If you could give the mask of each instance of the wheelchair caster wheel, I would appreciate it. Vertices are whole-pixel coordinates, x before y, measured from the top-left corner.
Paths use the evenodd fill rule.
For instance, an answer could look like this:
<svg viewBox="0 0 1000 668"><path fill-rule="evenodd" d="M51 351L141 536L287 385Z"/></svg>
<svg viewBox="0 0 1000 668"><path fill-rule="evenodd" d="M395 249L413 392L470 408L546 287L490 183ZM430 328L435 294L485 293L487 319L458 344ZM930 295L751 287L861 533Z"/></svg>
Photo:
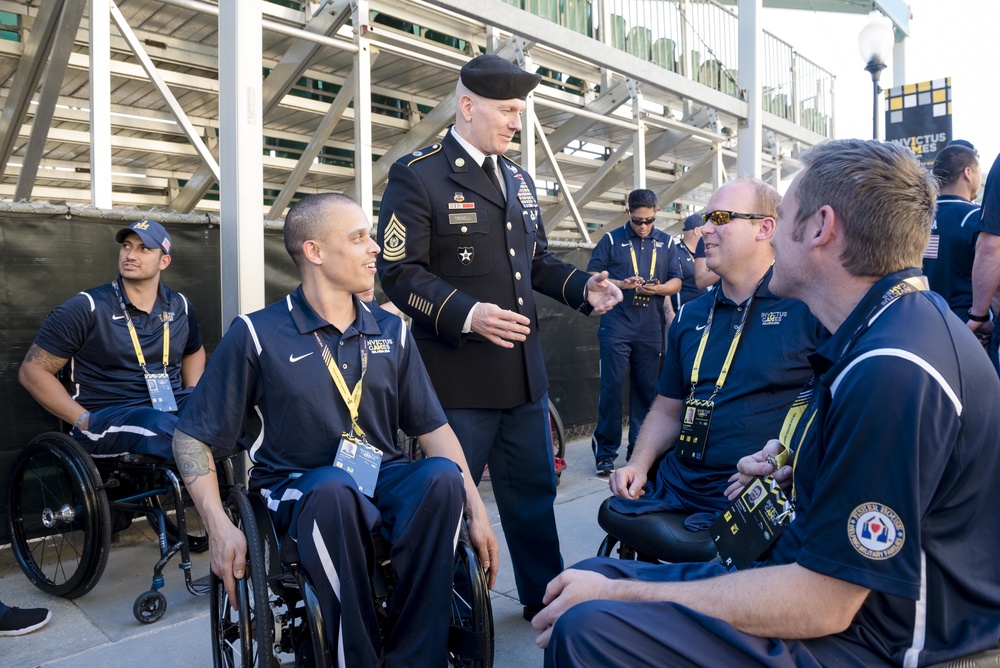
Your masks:
<svg viewBox="0 0 1000 668"><path fill-rule="evenodd" d="M161 619L165 612L167 605L166 598L158 591L146 591L139 596L134 603L133 608L133 613L135 617L139 622L148 624L153 623Z"/></svg>

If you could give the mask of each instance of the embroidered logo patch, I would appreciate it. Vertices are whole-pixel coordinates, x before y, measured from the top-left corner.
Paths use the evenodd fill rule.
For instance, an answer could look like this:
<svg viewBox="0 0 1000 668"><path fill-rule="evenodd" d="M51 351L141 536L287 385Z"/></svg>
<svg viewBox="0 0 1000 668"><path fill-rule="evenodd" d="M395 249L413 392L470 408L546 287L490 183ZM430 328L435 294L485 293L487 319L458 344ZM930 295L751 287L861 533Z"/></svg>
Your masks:
<svg viewBox="0 0 1000 668"><path fill-rule="evenodd" d="M406 229L393 213L385 231L383 249L382 253L385 260L391 262L396 262L406 258Z"/></svg>
<svg viewBox="0 0 1000 668"><path fill-rule="evenodd" d="M895 556L901 549L905 541L905 531L903 523L892 509L880 503L870 502L857 506L850 515L847 525L848 536L854 548L864 557L874 560L884 560Z"/></svg>
<svg viewBox="0 0 1000 668"><path fill-rule="evenodd" d="M370 353L375 354L385 354L391 352L392 344L393 343L392 339L367 339L366 343Z"/></svg>
<svg viewBox="0 0 1000 668"><path fill-rule="evenodd" d="M782 320L787 316L787 312L783 311L771 311L761 313L762 323L763 326L775 325L779 325Z"/></svg>
<svg viewBox="0 0 1000 668"><path fill-rule="evenodd" d="M464 266L468 266L472 262L474 255L474 247L458 247L458 256L460 263Z"/></svg>

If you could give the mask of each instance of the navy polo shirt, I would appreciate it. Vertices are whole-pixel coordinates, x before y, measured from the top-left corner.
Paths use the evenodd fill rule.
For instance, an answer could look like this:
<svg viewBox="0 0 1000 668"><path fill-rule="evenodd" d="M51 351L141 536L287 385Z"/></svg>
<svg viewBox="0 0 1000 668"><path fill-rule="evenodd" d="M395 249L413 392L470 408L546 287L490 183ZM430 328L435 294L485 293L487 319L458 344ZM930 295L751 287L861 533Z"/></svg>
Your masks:
<svg viewBox="0 0 1000 668"><path fill-rule="evenodd" d="M980 229L988 233L1000 236L1000 156L999 154L989 172L984 189L983 202L981 210L981 216Z"/></svg>
<svg viewBox="0 0 1000 668"><path fill-rule="evenodd" d="M975 248L980 228L980 206L957 195L940 195L937 200L937 208L929 242L923 257L923 272L927 276L930 288L944 297L953 311L962 319L966 319L968 310L972 304L972 287L971 276L975 255Z"/></svg>
<svg viewBox="0 0 1000 668"><path fill-rule="evenodd" d="M689 250L682 240L677 244L679 260L682 273L682 289L677 295L678 307L696 299L710 291L711 287L698 288L696 283L694 262L697 257L704 257L704 250L700 236L694 252ZM701 248L701 256L697 254L697 248Z"/></svg>
<svg viewBox="0 0 1000 668"><path fill-rule="evenodd" d="M400 318L381 309L370 311L356 298L357 319L343 334L317 314L303 296L301 286L283 300L254 313L237 317L220 343L193 394L180 413L177 429L222 451L230 451L242 434L254 466L251 473L256 486L265 486L290 475L333 464L342 433L352 430L349 410L330 376L312 332L317 332L329 348L349 388L353 389L361 375L363 345L367 352L367 368L364 375L358 422L370 442L384 452L383 464L409 456L396 445L397 427L412 436L430 432L447 422L410 333Z"/></svg>
<svg viewBox="0 0 1000 668"><path fill-rule="evenodd" d="M793 437L797 518L775 543L770 561L777 564L796 562L808 569L873 590L844 635L871 648L885 648L885 658L897 665L926 665L995 646L1000 633L1000 572L995 565L1000 543L994 510L1000 503L1000 448L996 447L1000 426L1000 382L975 336L950 312L941 296L929 291L905 295L882 310L880 300L890 287L921 272L915 268L890 275L875 284L833 336L811 359L820 378L811 404Z"/></svg>
<svg viewBox="0 0 1000 668"><path fill-rule="evenodd" d="M815 350L824 330L803 302L778 297L768 290L771 273L769 269L752 302L744 330L725 384L716 397L704 458L701 462L678 458L672 449L661 462L651 501L659 498L666 508L691 512L719 512L729 505L723 493L739 459L762 448L769 439L777 438L787 410L810 376L809 354ZM667 349L656 391L663 396L684 401L689 396L693 365L712 304L718 299L708 341L701 363L695 399L707 400L712 394L735 332L744 315L745 304L736 304L716 290L682 306L669 330Z"/></svg>
<svg viewBox="0 0 1000 668"><path fill-rule="evenodd" d="M682 278L677 249L671 238L664 232L654 228L646 238L637 236L630 224L626 224L605 234L595 247L587 268L588 272L608 271L610 279L622 280L637 275L632 260L632 249L634 249L638 274L644 278L657 278L662 284L673 278ZM664 307L662 297L651 296L649 305L645 307L632 305L635 289L622 290L623 300L610 311L601 315L598 336L624 337L633 340L660 341ZM654 249L656 253L656 266L652 267Z"/></svg>
<svg viewBox="0 0 1000 668"><path fill-rule="evenodd" d="M120 304L111 283L79 293L53 310L34 339L36 345L53 355L72 360L67 367L71 384L70 393L81 405L90 410L149 403L149 395L143 371L139 364ZM182 294L171 290L161 283L157 300L150 313L143 312L133 305L119 283L122 297L135 328L149 373L163 373L163 320L169 320L170 351L167 370L175 396L182 394L181 362L183 357L199 350L203 344L200 329L193 308Z"/></svg>

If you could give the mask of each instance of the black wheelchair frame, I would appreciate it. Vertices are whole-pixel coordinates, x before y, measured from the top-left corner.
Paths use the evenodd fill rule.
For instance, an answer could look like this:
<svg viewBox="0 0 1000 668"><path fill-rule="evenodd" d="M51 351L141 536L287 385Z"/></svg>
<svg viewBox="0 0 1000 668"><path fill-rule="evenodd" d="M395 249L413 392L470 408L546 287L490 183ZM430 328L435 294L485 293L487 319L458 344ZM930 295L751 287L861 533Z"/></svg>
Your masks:
<svg viewBox="0 0 1000 668"><path fill-rule="evenodd" d="M142 624L158 621L166 611L167 602L160 590L164 585L163 569L178 553L187 591L195 595L208 594L208 586L192 580L190 553L208 550L208 536L172 462L151 456L127 454L94 458L67 434L48 431L33 439L18 455L11 470L7 492L9 528L12 549L19 566L31 582L44 592L69 599L85 595L95 587L107 566L112 532L130 527L133 516L143 515L157 534L160 554L154 566L150 590L140 593L133 605L133 614ZM235 476L231 460L219 460L218 471L224 494L234 482Z"/></svg>
<svg viewBox="0 0 1000 668"><path fill-rule="evenodd" d="M237 610L233 608L222 581L213 572L210 587L213 663L216 668L244 668L281 665L281 655L294 655L300 663L325 668L333 665L318 599L308 577L299 565L294 542L290 538L279 539L263 498L238 486L231 490L225 506L232 520L245 534L248 547L246 575L237 584ZM480 566L463 522L457 547L449 639L449 663L456 668L493 668L493 616L485 573ZM388 558L388 545L376 533L376 561L372 589L383 639L388 635L388 603L394 588L395 576Z"/></svg>

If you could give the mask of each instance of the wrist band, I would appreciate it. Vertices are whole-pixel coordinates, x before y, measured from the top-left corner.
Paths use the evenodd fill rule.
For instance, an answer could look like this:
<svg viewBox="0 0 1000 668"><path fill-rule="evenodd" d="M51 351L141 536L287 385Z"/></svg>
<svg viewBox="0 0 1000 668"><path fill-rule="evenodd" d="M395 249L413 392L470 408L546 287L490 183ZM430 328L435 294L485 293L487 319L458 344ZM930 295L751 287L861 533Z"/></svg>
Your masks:
<svg viewBox="0 0 1000 668"><path fill-rule="evenodd" d="M982 315L977 315L973 314L971 307L967 313L968 320L975 322L986 322L990 320L989 313Z"/></svg>
<svg viewBox="0 0 1000 668"><path fill-rule="evenodd" d="M85 410L79 417L74 424L74 429L79 429L84 421L90 416L90 410Z"/></svg>

